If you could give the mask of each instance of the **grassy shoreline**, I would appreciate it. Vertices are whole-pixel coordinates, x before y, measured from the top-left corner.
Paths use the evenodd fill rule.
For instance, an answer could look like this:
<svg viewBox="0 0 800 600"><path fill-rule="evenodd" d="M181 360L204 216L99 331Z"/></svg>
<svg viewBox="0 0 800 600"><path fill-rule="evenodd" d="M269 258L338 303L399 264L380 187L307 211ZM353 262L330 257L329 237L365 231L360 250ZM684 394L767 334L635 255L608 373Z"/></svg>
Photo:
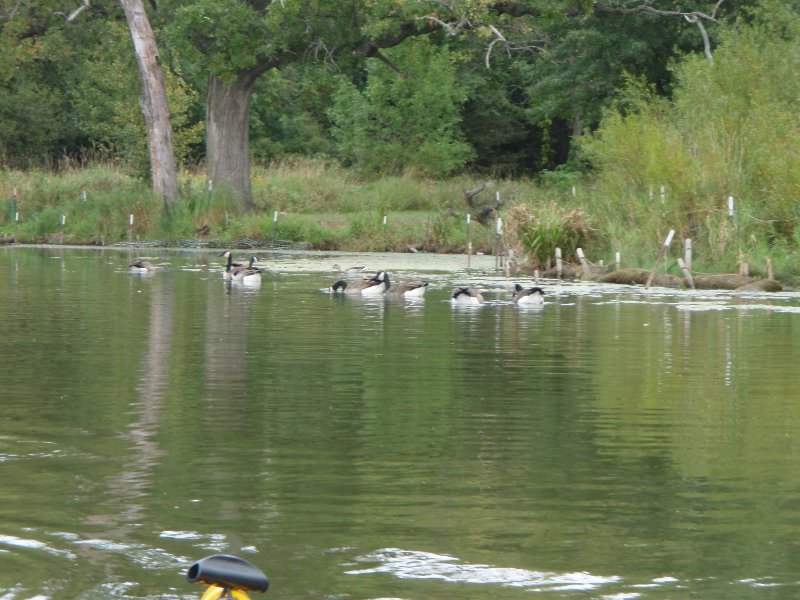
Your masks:
<svg viewBox="0 0 800 600"><path fill-rule="evenodd" d="M254 212L242 214L225 190L210 190L203 174L183 173L180 179L182 197L179 207L167 216L146 183L113 166L101 165L58 171L0 171L0 238L24 243L104 246L135 242L182 247L199 244L214 247L287 247L347 252L406 252L465 253L469 240L475 253L493 254L497 242L496 223L491 218L484 226L476 221L477 208L493 204L499 194L505 246L513 250L522 272L545 269L559 247L566 261L578 264L577 251L580 247L591 261L611 265L620 251L622 267L652 267L670 228L678 232L667 256L668 272L681 275L675 259L683 256L683 239L693 237L688 221L683 224L674 207L663 199L611 212L590 181L567 174L541 182L526 180L499 180L475 198L475 207L469 208L464 193L483 184L486 180L466 176L440 181L404 176L363 182L347 171L323 161L306 160L253 168ZM747 238L734 222L722 220L718 230L694 239L694 270L708 273L736 272L740 261L748 261L751 275L765 276L767 259L771 259L777 278L792 282L800 273L800 261L795 248L768 245L762 240ZM713 248L707 240L716 236L721 241ZM647 221L648 227L634 227L629 223Z"/></svg>

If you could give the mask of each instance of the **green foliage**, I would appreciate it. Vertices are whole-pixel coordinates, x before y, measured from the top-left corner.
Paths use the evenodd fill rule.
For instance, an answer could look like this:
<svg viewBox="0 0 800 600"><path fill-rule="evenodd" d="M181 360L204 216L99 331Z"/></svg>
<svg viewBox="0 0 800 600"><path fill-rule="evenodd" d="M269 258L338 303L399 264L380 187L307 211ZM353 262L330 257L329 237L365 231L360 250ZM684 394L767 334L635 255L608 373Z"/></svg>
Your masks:
<svg viewBox="0 0 800 600"><path fill-rule="evenodd" d="M800 191L800 157L794 150L800 131L796 116L800 110L800 85L792 74L800 65L800 16L793 11L782 12L772 4L767 19L726 29L712 64L703 58L688 58L676 67L677 84L674 101L668 102L641 91L630 93L625 109L607 113L599 130L584 141L583 150L597 170L596 202L604 220L622 224L618 231L621 244L643 236L657 240L668 228L676 228L679 238L692 237L698 252L719 261L735 262L737 257L764 243L776 246L795 240L797 227L796 200ZM736 215L732 221L726 214L728 196L734 196Z"/></svg>
<svg viewBox="0 0 800 600"><path fill-rule="evenodd" d="M59 99L52 89L29 79L14 79L6 86L0 87L0 162L18 166L46 161L59 137L61 129L60 120Z"/></svg>
<svg viewBox="0 0 800 600"><path fill-rule="evenodd" d="M332 142L327 130L327 120L320 119L329 104L334 81L330 69L320 64L298 66L290 65L279 70L275 69L263 75L257 83L252 99L251 124L251 154L258 160L279 160L295 156L321 156L332 152Z"/></svg>
<svg viewBox="0 0 800 600"><path fill-rule="evenodd" d="M248 4L232 0L205 0L178 7L170 24L168 35L175 54L186 64L202 65L229 84L234 80L238 71L254 67L263 49L264 39L262 18L255 9Z"/></svg>
<svg viewBox="0 0 800 600"><path fill-rule="evenodd" d="M340 152L348 163L367 173L382 175L401 173L406 170L424 175L437 177L451 173L462 167L470 157L472 150L463 140L458 129L460 107L466 98L456 79L456 71L447 50L434 48L426 41L418 41L404 49L404 53L387 52L388 57L403 72L399 75L382 63L373 62L368 65L368 79L363 92L350 82L342 79L334 95L334 103L329 114L335 126L334 133Z"/></svg>

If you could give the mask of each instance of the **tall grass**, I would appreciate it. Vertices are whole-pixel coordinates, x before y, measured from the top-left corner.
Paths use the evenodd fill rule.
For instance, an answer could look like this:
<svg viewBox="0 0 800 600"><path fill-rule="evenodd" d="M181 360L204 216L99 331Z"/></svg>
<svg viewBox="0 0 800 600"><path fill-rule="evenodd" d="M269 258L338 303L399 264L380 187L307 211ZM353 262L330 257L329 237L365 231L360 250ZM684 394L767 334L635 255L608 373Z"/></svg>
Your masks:
<svg viewBox="0 0 800 600"><path fill-rule="evenodd" d="M257 210L243 215L234 199L223 190L210 190L204 174L187 172L180 176L181 201L167 215L160 200L152 194L147 183L112 165L98 165L82 169L66 168L59 171L0 171L0 233L5 237L15 235L19 242L50 243L112 244L129 240L152 240L171 243L193 240L229 244L246 239L267 241L274 239L304 242L317 249L401 251L411 248L435 251L462 251L466 248L464 190L477 185L473 179L461 178L443 182L402 176L364 182L336 165L316 160L294 161L253 167L253 190ZM476 250L491 251L493 228L476 228L473 240ZM13 220L15 210L21 215L18 223ZM11 200L16 188L16 206Z"/></svg>
<svg viewBox="0 0 800 600"><path fill-rule="evenodd" d="M633 81L625 97L626 103L606 115L599 130L582 142L582 153L598 169L591 202L597 218L606 224L609 243L635 250L647 244L653 254L657 249L656 241L670 228L675 228L679 238L691 238L701 264L734 266L741 260L748 261L796 248L798 235L797 202L800 192L800 156L796 141L800 135L800 81L793 75L800 65L800 16L774 6L769 19L726 30L712 64L702 57L689 58L676 67L677 84L673 102L658 99ZM734 197L735 215L727 214L727 197Z"/></svg>

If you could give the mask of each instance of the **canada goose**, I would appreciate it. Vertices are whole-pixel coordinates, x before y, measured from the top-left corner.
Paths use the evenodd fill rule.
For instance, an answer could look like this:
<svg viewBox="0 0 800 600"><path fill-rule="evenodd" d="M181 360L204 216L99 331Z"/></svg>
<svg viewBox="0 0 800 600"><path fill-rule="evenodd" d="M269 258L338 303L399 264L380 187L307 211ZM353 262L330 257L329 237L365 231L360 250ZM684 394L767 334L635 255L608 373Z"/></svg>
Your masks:
<svg viewBox="0 0 800 600"><path fill-rule="evenodd" d="M348 281L340 280L334 283L331 287L331 292L338 292L350 295L356 294L369 295L379 295L384 293L388 288L390 284L388 275L385 271L380 271L373 277L368 279L354 280Z"/></svg>
<svg viewBox="0 0 800 600"><path fill-rule="evenodd" d="M134 262L129 265L130 271L134 273L147 273L155 271L156 269L155 265L147 261L143 261L139 260L139 261Z"/></svg>
<svg viewBox="0 0 800 600"><path fill-rule="evenodd" d="M484 299L481 293L473 287L459 287L454 289L451 295L451 303L458 305L478 305L483 303Z"/></svg>
<svg viewBox="0 0 800 600"><path fill-rule="evenodd" d="M357 277L361 275L364 270L365 266L352 266L343 270L338 264L333 264L333 270L338 274L343 275L349 278L353 277Z"/></svg>
<svg viewBox="0 0 800 600"><path fill-rule="evenodd" d="M252 256L248 266L241 266L232 268L230 272L231 281L236 283L251 284L260 283L261 279L261 270L253 265L259 260L256 256Z"/></svg>
<svg viewBox="0 0 800 600"><path fill-rule="evenodd" d="M226 251L218 256L225 257L227 260L226 266L223 272L223 279L227 281L231 281L231 272L234 268L238 268L244 266L240 263L233 262L232 258L232 254L230 251Z"/></svg>
<svg viewBox="0 0 800 600"><path fill-rule="evenodd" d="M426 289L429 284L427 281L414 281L410 282L391 283L386 292L387 295L396 296L401 296L405 298L420 298L424 296Z"/></svg>
<svg viewBox="0 0 800 600"><path fill-rule="evenodd" d="M524 288L519 284L515 284L515 292L513 296L513 301L520 306L527 306L542 305L544 302L544 291L539 287Z"/></svg>

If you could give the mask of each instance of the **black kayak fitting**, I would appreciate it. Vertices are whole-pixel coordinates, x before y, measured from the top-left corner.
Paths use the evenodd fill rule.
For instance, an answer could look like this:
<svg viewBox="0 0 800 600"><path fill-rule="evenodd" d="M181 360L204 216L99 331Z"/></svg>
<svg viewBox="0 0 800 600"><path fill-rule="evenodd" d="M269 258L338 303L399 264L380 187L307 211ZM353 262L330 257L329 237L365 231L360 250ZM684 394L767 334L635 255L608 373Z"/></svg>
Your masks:
<svg viewBox="0 0 800 600"><path fill-rule="evenodd" d="M229 555L213 555L195 562L189 569L187 573L188 580L193 583L200 582L221 587L245 591L253 591L264 592L268 589L269 583L267 576L256 566L243 559Z"/></svg>

